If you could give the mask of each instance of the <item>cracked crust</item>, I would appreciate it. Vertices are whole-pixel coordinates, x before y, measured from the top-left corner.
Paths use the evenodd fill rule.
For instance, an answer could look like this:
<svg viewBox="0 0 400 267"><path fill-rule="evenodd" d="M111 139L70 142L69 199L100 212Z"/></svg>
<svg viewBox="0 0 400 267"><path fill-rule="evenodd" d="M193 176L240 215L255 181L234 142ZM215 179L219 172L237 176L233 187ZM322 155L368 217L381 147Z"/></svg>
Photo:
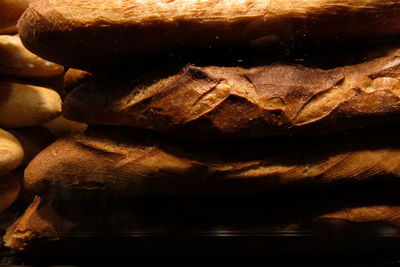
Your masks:
<svg viewBox="0 0 400 267"><path fill-rule="evenodd" d="M240 194L265 192L285 187L316 185L328 185L338 183L354 183L381 177L397 179L400 174L400 153L398 139L399 129L383 129L376 132L360 132L333 136L315 137L304 137L293 140L292 137L270 138L266 140L244 140L240 143L233 141L197 142L174 139L135 129L112 127L104 127L82 135L75 135L59 139L42 152L30 163L25 172L25 184L40 196L54 190L79 191L90 194L98 192L107 192L112 195L123 196L193 195L212 194Z"/></svg>
<svg viewBox="0 0 400 267"><path fill-rule="evenodd" d="M183 0L166 1L98 0L87 1L73 0L40 0L32 3L19 21L18 30L24 44L31 51L44 58L62 65L88 70L105 68L109 69L112 65L138 61L147 62L150 58L165 54L182 54L186 52L204 50L229 46L267 46L274 43L293 43L320 41L361 40L373 40L400 33L399 18L400 2L387 0L287 0L283 1L273 0L268 1L258 0L233 1L229 0L197 0L193 1Z"/></svg>
<svg viewBox="0 0 400 267"><path fill-rule="evenodd" d="M3 237L6 247L12 248L16 250L22 250L31 242L40 239L59 239L73 228L73 224L60 217L53 209L51 201L45 200L37 196L35 196L34 200L21 217L10 226L7 229L5 236Z"/></svg>
<svg viewBox="0 0 400 267"><path fill-rule="evenodd" d="M132 74L125 76L90 77L67 96L63 104L63 115L69 119L94 124L119 125L141 127L188 138L209 139L232 138L251 138L279 134L295 134L300 133L313 134L328 133L361 127L399 123L400 115L400 49L386 50L386 56L359 64L326 70L295 65L268 65L247 69L235 67L197 67L189 64L180 73L164 78L140 78L140 74Z"/></svg>

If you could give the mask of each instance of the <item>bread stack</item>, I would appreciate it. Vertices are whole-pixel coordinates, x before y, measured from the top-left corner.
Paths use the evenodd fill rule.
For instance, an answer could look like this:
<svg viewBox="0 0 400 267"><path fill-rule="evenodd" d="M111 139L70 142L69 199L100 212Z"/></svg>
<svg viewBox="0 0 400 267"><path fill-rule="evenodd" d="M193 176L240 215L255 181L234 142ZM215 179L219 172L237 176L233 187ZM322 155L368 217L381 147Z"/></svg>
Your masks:
<svg viewBox="0 0 400 267"><path fill-rule="evenodd" d="M62 83L64 72L64 67L41 58L28 51L22 44L17 32L16 25L19 18L27 7L30 1L23 0L1 1L0 6L0 137L0 232L4 232L4 224L8 223L9 214L18 213L18 208L14 205L13 212L8 209L20 196L21 191L25 193L22 183L24 169L33 157L55 140L55 136L50 131L58 132L61 127L55 127L53 120L61 115L61 99L59 94L55 91ZM41 126L48 123L47 128ZM30 199L23 194L25 199Z"/></svg>
<svg viewBox="0 0 400 267"><path fill-rule="evenodd" d="M25 170L25 185L43 200L67 194L71 198L95 199L100 197L125 200L134 197L179 197L272 194L278 190L324 190L340 185L362 185L371 181L394 182L400 177L400 148L398 139L400 114L400 49L392 39L400 33L400 4L396 1L276 0L216 1L212 0L198 1L110 1L37 0L32 2L18 23L18 30L24 45L35 54L68 67L84 71L70 70L67 76L66 96L63 103L63 115L68 119L92 125L85 133L70 135L59 139L38 155ZM356 225L375 223L381 226L400 226L399 202L380 199L376 202L342 205L328 211L323 209L304 221L321 220L327 225L346 222ZM372 40L387 41L359 57L338 51L331 58L338 58L331 64L317 64L289 54L285 63L273 61L278 56L271 53L283 48L318 50L314 54L319 59L322 46L331 51L343 49L346 43L358 45ZM10 229L6 239L8 246L19 248L27 239L47 235L43 231L32 237L32 209ZM345 55L345 64L340 64L339 55ZM313 201L325 203L323 197Z"/></svg>

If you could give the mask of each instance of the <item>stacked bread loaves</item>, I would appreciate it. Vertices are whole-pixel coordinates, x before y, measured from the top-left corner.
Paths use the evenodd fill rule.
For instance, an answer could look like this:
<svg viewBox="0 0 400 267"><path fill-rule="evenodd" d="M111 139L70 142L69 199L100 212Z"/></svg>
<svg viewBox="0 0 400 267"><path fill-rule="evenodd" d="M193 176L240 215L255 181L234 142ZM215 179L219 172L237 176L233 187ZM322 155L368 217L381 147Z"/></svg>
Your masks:
<svg viewBox="0 0 400 267"><path fill-rule="evenodd" d="M10 206L17 200L24 188L21 183L24 169L37 154L55 140L55 136L51 132L61 132L62 127L55 126L53 121L61 115L61 97L56 91L64 74L64 67L41 58L28 51L22 44L17 32L16 25L19 18L27 7L30 1L25 0L1 1L0 6L0 108L0 232L3 232L4 225L7 221ZM14 208L9 214L18 213L18 208ZM25 199L29 199L28 194L22 194ZM23 203L19 203L18 207L24 207ZM47 129L42 125L47 124Z"/></svg>
<svg viewBox="0 0 400 267"><path fill-rule="evenodd" d="M68 119L92 125L85 133L68 135L60 138L34 158L25 170L24 185L39 196L19 221L9 228L6 238L7 246L19 248L28 240L37 237L54 237L56 232L61 233L60 219L47 204L39 204L66 194L72 198L96 199L99 194L108 198L155 197L187 197L213 195L244 195L310 188L363 185L372 181L396 181L400 176L400 148L398 140L400 112L400 49L393 40L400 32L400 2L385 0L360 1L314 0L263 1L259 0L231 1L226 0L126 1L99 0L85 1L63 0L34 0L18 22L18 30L24 46L39 56L71 68L67 73L64 90L63 115ZM359 202L358 206L345 203L328 210L322 208L311 217L327 225L337 225L338 221L361 225L373 222L385 226L400 226L399 202L380 199L375 202ZM348 52L344 65L337 60L324 69L314 62L299 63L290 54L284 62L277 63L270 47L278 45L300 50L306 47L343 47L344 43L358 44L371 39L387 41L357 58ZM46 212L55 227L44 228L41 222ZM13 117L5 126L19 126ZM244 59L236 60L236 51Z"/></svg>

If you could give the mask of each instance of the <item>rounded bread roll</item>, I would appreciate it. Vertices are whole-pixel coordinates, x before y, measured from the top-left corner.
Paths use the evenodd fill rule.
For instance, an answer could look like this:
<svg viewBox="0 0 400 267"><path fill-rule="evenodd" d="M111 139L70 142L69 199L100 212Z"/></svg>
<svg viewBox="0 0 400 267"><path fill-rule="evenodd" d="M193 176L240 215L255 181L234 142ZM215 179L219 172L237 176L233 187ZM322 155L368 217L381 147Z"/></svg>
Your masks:
<svg viewBox="0 0 400 267"><path fill-rule="evenodd" d="M0 81L0 127L10 128L34 126L40 125L49 121L55 118L61 114L61 99L57 92L47 88L4 81Z"/></svg>
<svg viewBox="0 0 400 267"><path fill-rule="evenodd" d="M18 167L23 161L24 157L24 151L22 146L18 139L10 133L4 130L0 129L0 175L7 173Z"/></svg>

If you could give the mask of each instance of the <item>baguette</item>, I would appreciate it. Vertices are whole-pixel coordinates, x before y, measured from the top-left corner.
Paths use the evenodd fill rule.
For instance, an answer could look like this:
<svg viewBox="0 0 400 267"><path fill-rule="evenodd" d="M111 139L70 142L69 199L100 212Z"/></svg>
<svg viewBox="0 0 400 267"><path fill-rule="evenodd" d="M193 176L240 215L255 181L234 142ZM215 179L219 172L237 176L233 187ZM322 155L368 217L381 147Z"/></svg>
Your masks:
<svg viewBox="0 0 400 267"><path fill-rule="evenodd" d="M0 74L28 78L47 78L61 75L64 71L63 67L57 64L42 59L28 51L22 44L18 36L0 35Z"/></svg>
<svg viewBox="0 0 400 267"><path fill-rule="evenodd" d="M126 1L98 0L86 1L64 0L42 0L33 2L18 22L18 30L25 46L34 53L48 60L70 67L86 70L105 69L128 62L149 62L149 58L157 58L161 55L181 54L185 52L207 50L211 48L217 48L252 45L263 46L269 43L310 41L309 42L328 40L333 41L353 39L374 40L400 33L399 18L400 2L388 0L284 0L272 0L268 1L258 0L234 1L230 0L218 1L214 0L196 1L181 0L175 1Z"/></svg>
<svg viewBox="0 0 400 267"><path fill-rule="evenodd" d="M85 195L97 194L101 192L120 197L143 196L176 196L187 195L260 193L287 187L336 184L341 183L354 183L378 178L397 179L400 174L400 154L398 138L399 129L388 129L323 137L304 137L293 140L294 137L269 138L268 140L243 140L239 142L228 141L208 142L197 142L181 140L158 135L137 129L105 127L101 129L92 129L83 134L74 135L59 139L34 158L25 170L25 185L39 195L45 195L49 192L63 191L68 192L78 191Z"/></svg>
<svg viewBox="0 0 400 267"><path fill-rule="evenodd" d="M11 82L0 81L0 127L12 128L19 127L38 126L55 118L61 114L61 99L57 92L43 87L34 86Z"/></svg>
<svg viewBox="0 0 400 267"><path fill-rule="evenodd" d="M0 176L0 212L4 211L5 210L11 206L17 199L20 193L21 187L21 183L18 177L19 176L17 176L10 173L9 174L2 176Z"/></svg>
<svg viewBox="0 0 400 267"><path fill-rule="evenodd" d="M30 241L43 238L52 239L59 239L73 227L73 224L63 219L54 212L51 201L46 201L36 196L31 204L20 218L7 228L7 231L4 237L5 246L18 250L22 250L27 246Z"/></svg>
<svg viewBox="0 0 400 267"><path fill-rule="evenodd" d="M28 6L31 1L32 0L2 0L0 3L0 29L8 28L16 25L18 20L22 14Z"/></svg>
<svg viewBox="0 0 400 267"><path fill-rule="evenodd" d="M163 199L130 200L120 199L114 201L106 200L101 198L87 202L79 202L68 200L65 205L69 205L69 209L60 211L59 204L50 199L35 197L33 202L19 219L7 229L4 239L6 246L16 250L30 249L35 245L37 249L40 238L46 242L65 237L69 238L84 235L91 236L101 233L110 234L136 232L157 234L170 233L179 229L180 233L186 233L194 230L209 235L227 234L240 232L247 233L246 229L259 230L263 232L272 231L277 234L302 233L306 230L310 233L324 234L328 232L337 234L349 232L364 235L382 233L398 235L400 224L400 207L398 203L390 203L375 205L367 204L355 207L349 206L339 207L334 211L326 212L320 210L320 214L297 214L288 221L285 218L287 214L282 212L280 203L266 202L270 198L257 198L261 202L247 203L248 198L229 198L222 201L217 200L217 207L213 206L211 202L217 199L197 198L177 198L171 202L171 198ZM310 207L318 206L319 202L313 202ZM154 231L154 225L158 226L160 230ZM301 206L304 211L308 210L306 206ZM296 204L292 202L291 211ZM178 205L172 207L173 202Z"/></svg>
<svg viewBox="0 0 400 267"><path fill-rule="evenodd" d="M63 114L68 119L94 124L121 125L140 127L189 138L215 139L232 138L251 138L279 134L311 134L330 133L352 128L399 123L400 117L400 49L388 50L385 56L359 64L324 70L297 65L268 65L247 69L235 67L196 67L188 64L180 73L162 79L134 74L110 76L93 76L87 79L67 96L63 104Z"/></svg>
<svg viewBox="0 0 400 267"><path fill-rule="evenodd" d="M19 166L23 162L24 156L24 151L22 146L20 142L16 139L17 138L10 133L0 129L0 175L5 174L13 170Z"/></svg>

